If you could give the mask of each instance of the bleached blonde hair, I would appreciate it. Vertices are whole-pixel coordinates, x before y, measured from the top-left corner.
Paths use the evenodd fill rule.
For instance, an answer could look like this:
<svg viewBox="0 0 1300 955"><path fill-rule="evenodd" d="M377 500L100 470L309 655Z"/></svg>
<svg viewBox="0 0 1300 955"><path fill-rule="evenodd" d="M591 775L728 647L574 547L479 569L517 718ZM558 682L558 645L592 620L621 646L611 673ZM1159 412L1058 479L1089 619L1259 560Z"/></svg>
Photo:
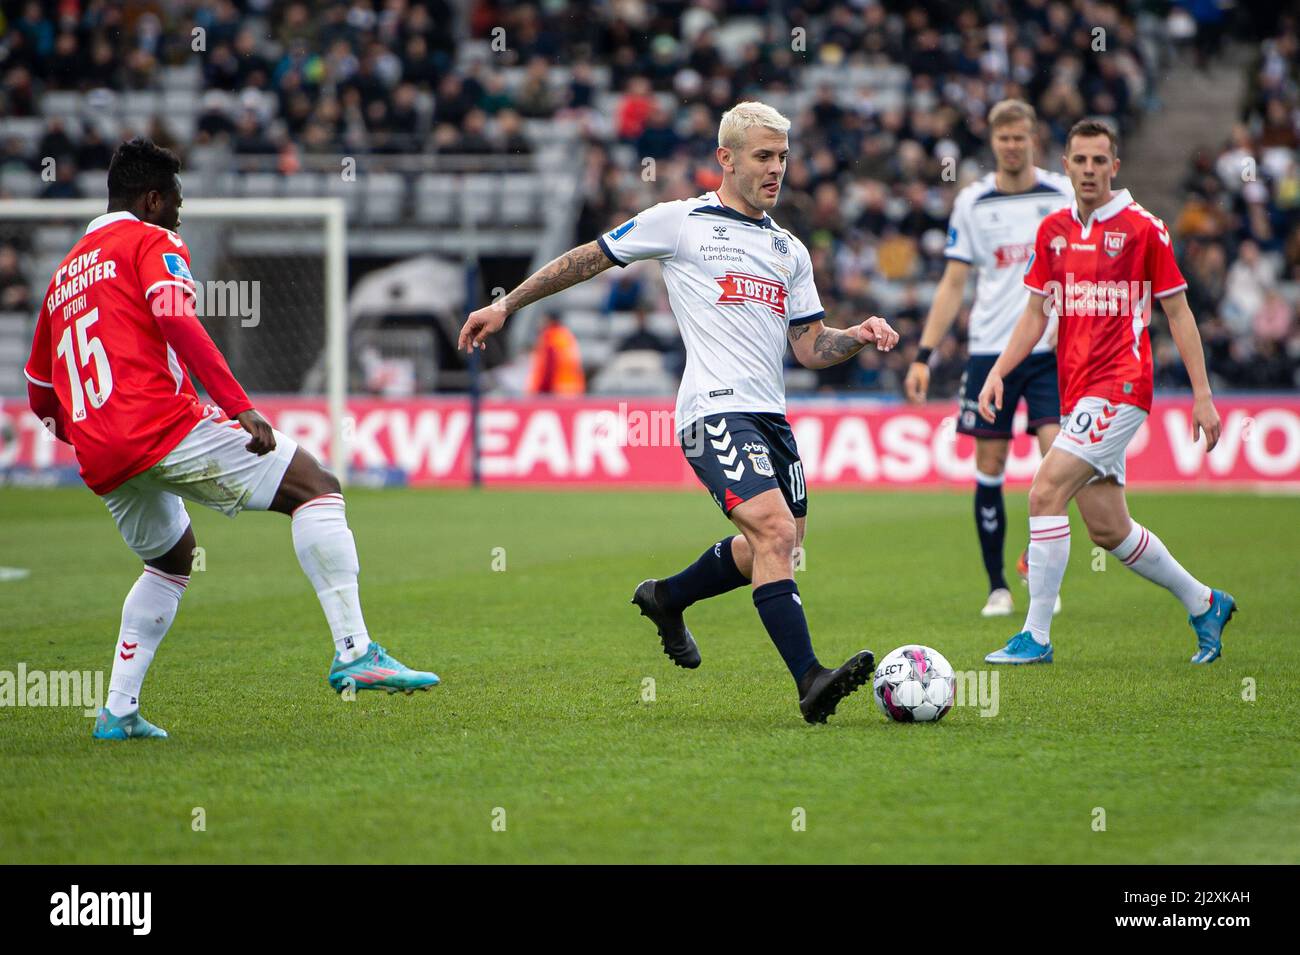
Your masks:
<svg viewBox="0 0 1300 955"><path fill-rule="evenodd" d="M787 133L791 126L791 122L774 108L763 103L751 101L740 103L724 113L719 124L718 137L718 146L731 149L742 149L745 143L746 131L752 127L761 127L782 133Z"/></svg>

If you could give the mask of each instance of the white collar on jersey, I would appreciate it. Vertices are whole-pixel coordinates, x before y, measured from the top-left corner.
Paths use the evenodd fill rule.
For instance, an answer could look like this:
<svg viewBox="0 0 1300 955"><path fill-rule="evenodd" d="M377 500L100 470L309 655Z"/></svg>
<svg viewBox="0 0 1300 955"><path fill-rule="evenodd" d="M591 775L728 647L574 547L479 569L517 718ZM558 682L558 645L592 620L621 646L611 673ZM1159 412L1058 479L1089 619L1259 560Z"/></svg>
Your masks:
<svg viewBox="0 0 1300 955"><path fill-rule="evenodd" d="M1105 221L1113 217L1133 203L1128 189L1123 189L1113 195L1111 200L1092 212L1087 223L1079 218L1077 198L1070 206L1072 216L1082 227L1082 237L1087 238L1092 223Z"/></svg>
<svg viewBox="0 0 1300 955"><path fill-rule="evenodd" d="M137 218L131 212L123 210L104 214L99 216L91 221L86 230L86 234L113 223L127 219L133 219Z"/></svg>

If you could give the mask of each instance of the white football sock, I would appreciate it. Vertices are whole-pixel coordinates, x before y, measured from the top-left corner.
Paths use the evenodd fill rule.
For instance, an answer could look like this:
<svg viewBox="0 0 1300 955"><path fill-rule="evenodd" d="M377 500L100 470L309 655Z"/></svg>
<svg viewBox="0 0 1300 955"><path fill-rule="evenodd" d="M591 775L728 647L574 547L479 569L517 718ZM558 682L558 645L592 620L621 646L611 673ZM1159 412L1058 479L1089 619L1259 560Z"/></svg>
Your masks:
<svg viewBox="0 0 1300 955"><path fill-rule="evenodd" d="M362 656L369 648L370 642L360 606L357 581L359 566L354 539L346 521L344 500L341 494L331 493L309 500L293 512L291 522L293 542L301 566L313 585L329 625L336 648L343 662L350 662Z"/></svg>
<svg viewBox="0 0 1300 955"><path fill-rule="evenodd" d="M1068 515L1029 517L1030 537L1028 552L1030 604L1023 629L1030 632L1037 643L1044 646L1050 644L1050 628L1056 599L1059 593L1068 562L1070 547L1070 531Z"/></svg>
<svg viewBox="0 0 1300 955"><path fill-rule="evenodd" d="M1156 535L1133 521L1129 534L1121 544L1109 552L1126 566L1143 577L1165 588L1181 601L1191 615L1198 616L1210 609L1211 589L1198 581L1183 568Z"/></svg>
<svg viewBox="0 0 1300 955"><path fill-rule="evenodd" d="M189 580L188 576L169 574L147 566L128 594L123 606L120 631L111 674L107 707L114 716L123 717L138 710L141 686L157 649L172 623Z"/></svg>

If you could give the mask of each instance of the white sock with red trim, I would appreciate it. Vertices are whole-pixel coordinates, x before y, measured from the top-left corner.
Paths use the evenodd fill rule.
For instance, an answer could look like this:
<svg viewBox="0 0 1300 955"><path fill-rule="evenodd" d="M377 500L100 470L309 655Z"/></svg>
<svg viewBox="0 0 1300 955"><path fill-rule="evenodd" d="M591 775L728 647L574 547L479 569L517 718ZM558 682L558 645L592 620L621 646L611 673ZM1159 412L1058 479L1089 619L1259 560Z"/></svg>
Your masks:
<svg viewBox="0 0 1300 955"><path fill-rule="evenodd" d="M1050 628L1056 599L1059 593L1068 562L1070 547L1070 531L1068 515L1029 517L1030 539L1028 550L1028 582L1030 602L1023 630L1029 631L1038 644L1045 646L1050 643Z"/></svg>
<svg viewBox="0 0 1300 955"><path fill-rule="evenodd" d="M128 594L123 606L120 630L114 657L106 706L114 716L123 717L138 710L141 686L157 649L174 620L190 577L165 573L147 566Z"/></svg>
<svg viewBox="0 0 1300 955"><path fill-rule="evenodd" d="M329 625L341 661L350 662L360 657L369 649L370 641L360 606L357 580L359 565L354 539L346 521L344 500L341 494L333 493L314 498L301 505L293 512L291 523L293 542L301 567L313 585Z"/></svg>
<svg viewBox="0 0 1300 955"><path fill-rule="evenodd" d="M1210 609L1211 589L1197 580L1182 567L1156 535L1134 521L1128 535L1120 545L1109 552L1122 563L1141 576L1165 588L1181 601L1191 615L1198 616Z"/></svg>

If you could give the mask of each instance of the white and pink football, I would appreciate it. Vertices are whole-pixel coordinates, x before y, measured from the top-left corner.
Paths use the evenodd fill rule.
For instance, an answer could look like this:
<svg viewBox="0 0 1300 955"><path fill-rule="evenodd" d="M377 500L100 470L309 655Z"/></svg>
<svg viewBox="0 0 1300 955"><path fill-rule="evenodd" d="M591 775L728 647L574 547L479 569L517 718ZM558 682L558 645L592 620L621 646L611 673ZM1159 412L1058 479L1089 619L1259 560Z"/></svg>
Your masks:
<svg viewBox="0 0 1300 955"><path fill-rule="evenodd" d="M939 720L952 708L955 695L955 674L950 664L937 650L921 645L907 645L894 650L881 661L874 674L873 695L881 711L894 722L927 722Z"/></svg>

